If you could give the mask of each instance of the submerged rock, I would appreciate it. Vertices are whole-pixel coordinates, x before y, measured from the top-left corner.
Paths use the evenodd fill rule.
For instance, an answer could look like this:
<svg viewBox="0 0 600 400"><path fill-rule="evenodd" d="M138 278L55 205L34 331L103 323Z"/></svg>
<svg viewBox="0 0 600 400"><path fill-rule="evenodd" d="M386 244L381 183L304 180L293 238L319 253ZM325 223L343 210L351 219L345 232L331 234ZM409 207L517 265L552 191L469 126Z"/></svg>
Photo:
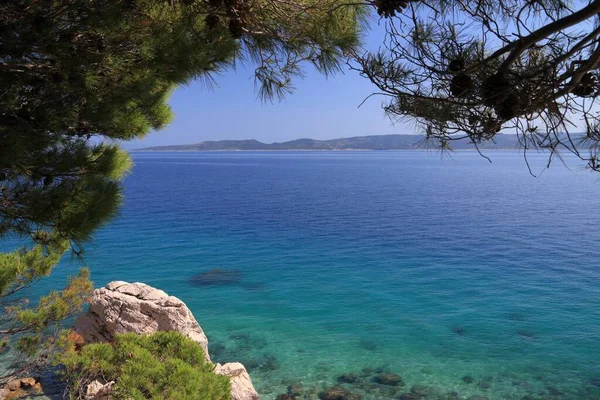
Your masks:
<svg viewBox="0 0 600 400"><path fill-rule="evenodd" d="M198 274L194 276L189 280L189 284L196 287L211 286L222 286L235 285L241 282L242 278L242 272L235 270L228 270L215 268Z"/></svg>
<svg viewBox="0 0 600 400"><path fill-rule="evenodd" d="M361 340L359 343L360 347L368 351L373 351L377 350L378 346L375 342L365 340Z"/></svg>
<svg viewBox="0 0 600 400"><path fill-rule="evenodd" d="M379 384L393 386L401 386L404 384L401 377L397 374L391 373L386 373L375 376L373 379L373 381Z"/></svg>
<svg viewBox="0 0 600 400"><path fill-rule="evenodd" d="M352 393L344 388L342 387L336 386L327 389L319 394L319 399L324 400L360 400L361 396L357 394Z"/></svg>
<svg viewBox="0 0 600 400"><path fill-rule="evenodd" d="M519 336L530 339L534 339L537 338L537 335L533 332L525 330L519 330L515 332L519 335Z"/></svg>
<svg viewBox="0 0 600 400"><path fill-rule="evenodd" d="M593 377L595 378L591 378L589 381L590 384L596 387L599 387L600 389L600 377Z"/></svg>
<svg viewBox="0 0 600 400"><path fill-rule="evenodd" d="M447 400L460 400L461 398L458 392L449 392L444 399Z"/></svg>
<svg viewBox="0 0 600 400"><path fill-rule="evenodd" d="M464 376L462 379L464 382L469 384L473 382L473 378L470 376Z"/></svg>
<svg viewBox="0 0 600 400"><path fill-rule="evenodd" d="M273 355L265 355L265 356L264 360L260 363L259 370L263 372L272 371L276 370L280 367L276 359Z"/></svg>
<svg viewBox="0 0 600 400"><path fill-rule="evenodd" d="M304 392L304 388L302 384L298 383L292 383L292 384L288 386L288 393L295 396L302 396Z"/></svg>
<svg viewBox="0 0 600 400"><path fill-rule="evenodd" d="M556 388L551 386L547 386L546 389L550 395L554 396L558 396L562 395L562 392Z"/></svg>
<svg viewBox="0 0 600 400"><path fill-rule="evenodd" d="M286 393L285 394L281 394L276 397L276 400L295 400L295 397L293 395Z"/></svg>
<svg viewBox="0 0 600 400"><path fill-rule="evenodd" d="M402 393L399 398L401 400L421 400L422 398L422 396L416 393L411 393L413 392L408 393L408 392L406 393Z"/></svg>
<svg viewBox="0 0 600 400"><path fill-rule="evenodd" d="M478 385L479 388L486 390L490 389L492 385L491 382L487 381L482 381L484 382L480 382Z"/></svg>
<svg viewBox="0 0 600 400"><path fill-rule="evenodd" d="M453 325L451 329L453 333L457 334L462 336L463 335L466 333L466 329L465 328L461 326L455 325L454 327Z"/></svg>
<svg viewBox="0 0 600 400"><path fill-rule="evenodd" d="M411 393L414 393L420 395L424 397L426 396L430 396L435 394L438 393L436 389L429 386L421 385L413 385L411 389Z"/></svg>
<svg viewBox="0 0 600 400"><path fill-rule="evenodd" d="M509 312L508 317L511 321L515 321L520 322L524 321L527 319L527 315L526 314L518 313L510 313Z"/></svg>
<svg viewBox="0 0 600 400"><path fill-rule="evenodd" d="M349 374L344 374L338 377L337 380L338 382L343 383L347 383L352 384L357 382L359 378L358 377L358 376L352 373L347 373Z"/></svg>

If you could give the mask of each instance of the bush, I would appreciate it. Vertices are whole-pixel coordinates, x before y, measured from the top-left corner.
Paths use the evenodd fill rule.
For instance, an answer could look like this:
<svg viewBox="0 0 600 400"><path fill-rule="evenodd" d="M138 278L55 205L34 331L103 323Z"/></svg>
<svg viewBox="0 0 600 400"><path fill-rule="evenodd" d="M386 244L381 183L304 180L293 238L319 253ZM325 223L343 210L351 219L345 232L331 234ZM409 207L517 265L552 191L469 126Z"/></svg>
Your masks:
<svg viewBox="0 0 600 400"><path fill-rule="evenodd" d="M62 373L72 399L84 398L86 385L98 378L116 382L113 398L118 399L152 399L185 400L191 399L206 400L230 400L230 378L213 373L214 366L205 360L203 349L195 342L178 332L158 332L151 335L121 334L117 336L113 343L98 343L81 346L81 340L74 333L65 333L61 339L63 351L56 359L56 363L63 366Z"/></svg>

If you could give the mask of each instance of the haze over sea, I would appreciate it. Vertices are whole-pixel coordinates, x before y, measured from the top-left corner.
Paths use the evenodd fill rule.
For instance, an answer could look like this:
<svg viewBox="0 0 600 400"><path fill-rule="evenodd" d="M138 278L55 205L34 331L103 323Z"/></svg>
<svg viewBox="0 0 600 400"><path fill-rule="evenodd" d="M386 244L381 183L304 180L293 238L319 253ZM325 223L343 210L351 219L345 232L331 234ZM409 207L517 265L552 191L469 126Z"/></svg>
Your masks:
<svg viewBox="0 0 600 400"><path fill-rule="evenodd" d="M600 176L581 170L581 164L567 156L568 169L558 163L535 179L529 174L521 153L491 151L492 165L474 152L459 152L443 158L435 152L403 151L395 152L300 152L134 153L135 168L126 181L126 199L121 216L96 234L94 242L86 247L86 259L97 287L114 280L140 281L162 289L186 302L209 337L213 360L245 362L262 397L269 400L286 391L289 383L302 383L307 393L334 385L339 374L354 373L361 377L358 383L344 386L368 399L396 398L416 385L427 385L417 390L445 395L456 391L463 399L475 395L496 399L600 399L600 212ZM381 387L370 382L375 369L400 374L407 385L396 388ZM67 259L40 287L46 289L74 271L78 264ZM529 155L534 172L542 171L546 155ZM197 275L219 269L223 280L211 281L203 278L219 275Z"/></svg>

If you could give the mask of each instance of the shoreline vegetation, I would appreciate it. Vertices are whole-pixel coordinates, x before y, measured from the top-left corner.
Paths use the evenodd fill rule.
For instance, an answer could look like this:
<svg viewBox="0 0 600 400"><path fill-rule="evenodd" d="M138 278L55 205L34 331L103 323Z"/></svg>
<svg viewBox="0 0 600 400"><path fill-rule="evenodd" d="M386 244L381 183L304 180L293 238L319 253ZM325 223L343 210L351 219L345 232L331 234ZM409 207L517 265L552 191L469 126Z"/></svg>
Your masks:
<svg viewBox="0 0 600 400"><path fill-rule="evenodd" d="M150 152L157 151L166 152L189 151L372 151L395 150L438 150L434 143L427 143L425 135L409 134L392 134L386 135L363 136L325 140L310 139L306 138L283 142L265 143L253 139L243 140L231 140L207 141L194 144L155 146L131 150L133 152ZM505 134L496 136L495 142L476 145L467 138L453 140L450 144L452 150L516 150L520 148L518 135L512 134Z"/></svg>

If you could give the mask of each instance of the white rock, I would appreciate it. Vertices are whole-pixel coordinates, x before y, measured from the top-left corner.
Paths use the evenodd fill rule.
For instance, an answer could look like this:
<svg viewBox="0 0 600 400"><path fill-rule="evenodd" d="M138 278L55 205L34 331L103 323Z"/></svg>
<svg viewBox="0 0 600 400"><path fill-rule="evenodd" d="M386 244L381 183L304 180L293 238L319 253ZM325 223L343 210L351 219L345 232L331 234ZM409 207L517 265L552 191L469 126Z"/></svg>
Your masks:
<svg viewBox="0 0 600 400"><path fill-rule="evenodd" d="M159 290L142 283L129 283L121 281L110 282L105 288L96 289L91 298L88 312L75 322L74 329L83 336L87 343L111 341L115 334L132 332L139 334L149 334L159 331L179 331L198 343L204 350L207 359L210 363L207 337L187 306L179 299ZM250 377L244 366L240 363L228 363L223 365L215 364L215 373L230 377L232 391L230 400L258 400L259 396L254 388ZM88 386L86 394L86 400L105 400L112 389L115 382L105 384L97 380ZM87 397L90 392L104 397ZM105 392L109 384L110 391Z"/></svg>
<svg viewBox="0 0 600 400"><path fill-rule="evenodd" d="M111 397L115 383L113 380L107 383L103 383L99 380L94 380L87 386L85 400L109 400L113 397Z"/></svg>
<svg viewBox="0 0 600 400"><path fill-rule="evenodd" d="M132 332L139 334L149 334L158 331L179 331L198 343L203 349L207 360L210 361L207 337L187 306L178 298L167 295L164 291L154 288L142 283L130 283L118 281L109 283L105 288L96 289L91 298L88 312L77 320L74 325L74 329L81 334L87 343L111 341L115 334Z"/></svg>
<svg viewBox="0 0 600 400"><path fill-rule="evenodd" d="M244 366L240 363L229 363L222 365L220 364L216 364L214 373L221 375L229 376L231 380L231 400L258 400L259 396L254 388L250 377Z"/></svg>

